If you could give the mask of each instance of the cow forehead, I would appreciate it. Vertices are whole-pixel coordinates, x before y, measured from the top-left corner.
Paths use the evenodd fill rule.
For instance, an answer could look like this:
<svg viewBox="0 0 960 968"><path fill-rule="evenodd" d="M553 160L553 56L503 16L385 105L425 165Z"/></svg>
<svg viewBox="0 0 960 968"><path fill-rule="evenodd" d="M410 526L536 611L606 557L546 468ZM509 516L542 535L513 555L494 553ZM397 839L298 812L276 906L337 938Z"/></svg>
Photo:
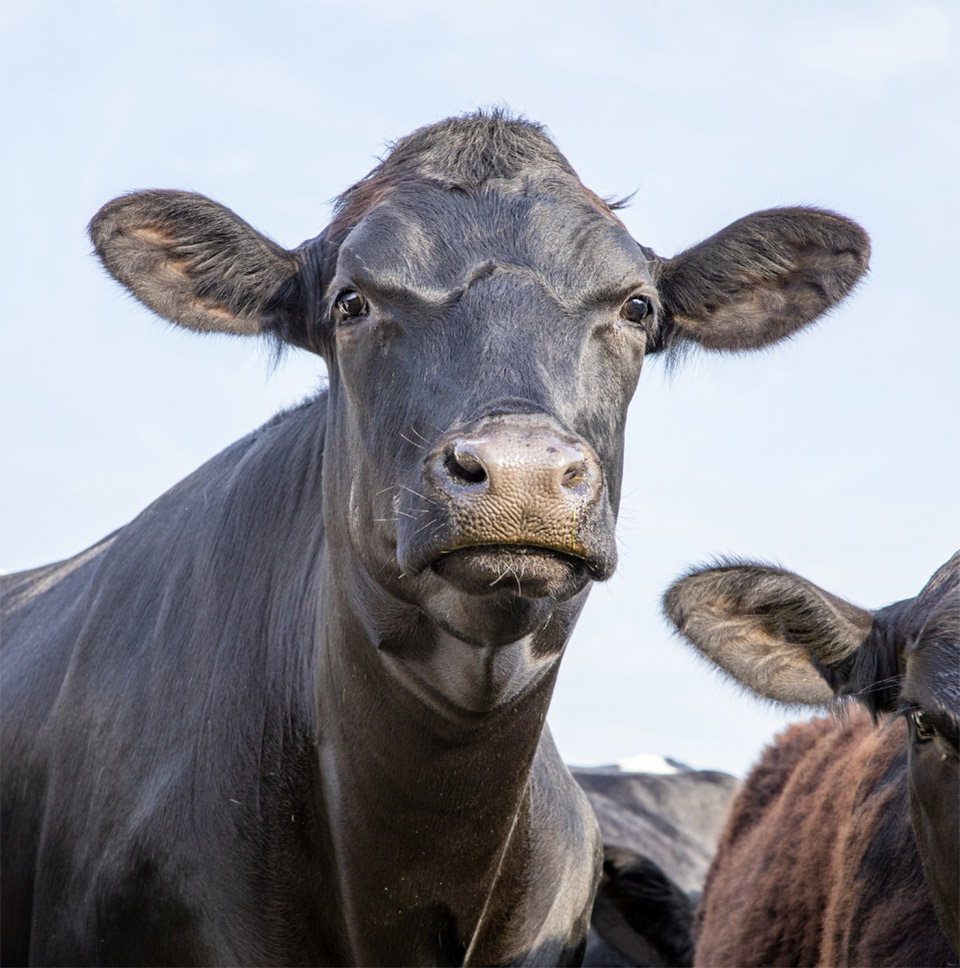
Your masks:
<svg viewBox="0 0 960 968"><path fill-rule="evenodd" d="M960 716L960 555L956 555L934 575L924 589L911 604L905 622L908 639L905 687L906 698L928 708L939 707Z"/></svg>
<svg viewBox="0 0 960 968"><path fill-rule="evenodd" d="M941 639L960 643L960 551L930 577L921 593L910 601L903 618L903 632L916 641L914 648L925 640Z"/></svg>
<svg viewBox="0 0 960 968"><path fill-rule="evenodd" d="M494 187L487 186L480 192L457 192L424 186L394 193L362 218L342 242L337 262L338 283L350 278L367 279L373 284L421 293L425 298L442 299L459 294L475 280L498 268L534 277L562 303L586 303L622 298L635 288L652 288L652 268L644 251L617 220L591 204L589 198L572 192L529 191L513 185Z"/></svg>

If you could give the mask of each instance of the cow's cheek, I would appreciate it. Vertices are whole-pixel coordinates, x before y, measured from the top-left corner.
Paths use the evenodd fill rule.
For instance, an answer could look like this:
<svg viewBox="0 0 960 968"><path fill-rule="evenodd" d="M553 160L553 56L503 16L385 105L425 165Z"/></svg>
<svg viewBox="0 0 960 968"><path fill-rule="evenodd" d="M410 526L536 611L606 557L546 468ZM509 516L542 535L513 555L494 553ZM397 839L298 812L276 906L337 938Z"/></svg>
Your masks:
<svg viewBox="0 0 960 968"><path fill-rule="evenodd" d="M331 380L331 411L329 416L324 457L324 502L327 537L336 554L351 553L374 575L384 570L384 562L396 562L397 487L392 486L389 467L376 458L376 448L367 440L369 421L363 412L358 412L341 379ZM331 519L329 509L339 509Z"/></svg>
<svg viewBox="0 0 960 968"><path fill-rule="evenodd" d="M960 761L953 752L944 753L940 739L919 745L914 743L910 751L909 766L911 809L918 848L939 920L956 953L960 953L960 827L957 815L960 798Z"/></svg>
<svg viewBox="0 0 960 968"><path fill-rule="evenodd" d="M578 413L570 422L595 449L603 466L607 500L615 520L618 509L622 475L625 432L628 406L637 388L644 358L644 341L633 334L613 330L593 342L592 351L581 367L576 397Z"/></svg>

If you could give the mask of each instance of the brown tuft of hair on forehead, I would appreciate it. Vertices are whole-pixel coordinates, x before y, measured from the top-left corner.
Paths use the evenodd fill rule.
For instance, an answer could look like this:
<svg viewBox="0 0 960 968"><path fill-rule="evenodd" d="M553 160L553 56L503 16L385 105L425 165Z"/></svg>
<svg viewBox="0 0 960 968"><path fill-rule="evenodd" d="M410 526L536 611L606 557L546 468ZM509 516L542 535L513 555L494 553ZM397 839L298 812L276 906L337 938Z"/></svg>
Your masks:
<svg viewBox="0 0 960 968"><path fill-rule="evenodd" d="M511 118L499 109L452 118L419 129L394 143L389 153L369 174L349 188L336 201L335 215L328 232L328 240L337 245L361 219L399 187L419 181L431 182L447 189L476 190L492 179L514 178L529 169L551 170L564 179L572 179L579 186L588 205L619 224L615 211L624 202L608 202L581 184L573 168L539 125L520 118Z"/></svg>
<svg viewBox="0 0 960 968"><path fill-rule="evenodd" d="M327 233L327 240L335 245L339 245L350 231L372 210L382 202L402 184L409 184L420 178L414 173L382 171L378 166L372 173L340 195L337 200L335 214Z"/></svg>

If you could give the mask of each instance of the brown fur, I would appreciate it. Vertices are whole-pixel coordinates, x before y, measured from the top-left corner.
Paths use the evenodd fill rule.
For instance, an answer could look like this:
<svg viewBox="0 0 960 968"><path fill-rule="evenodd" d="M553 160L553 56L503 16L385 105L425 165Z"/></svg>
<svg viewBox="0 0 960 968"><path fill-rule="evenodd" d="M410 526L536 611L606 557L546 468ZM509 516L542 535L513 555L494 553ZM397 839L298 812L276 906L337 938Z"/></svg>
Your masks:
<svg viewBox="0 0 960 968"><path fill-rule="evenodd" d="M856 706L843 718L819 718L790 727L767 748L735 800L706 884L700 912L695 964L748 966L941 965L956 962L937 920L923 874L911 826L906 775L906 731L903 719L884 720L875 728L868 713Z"/></svg>

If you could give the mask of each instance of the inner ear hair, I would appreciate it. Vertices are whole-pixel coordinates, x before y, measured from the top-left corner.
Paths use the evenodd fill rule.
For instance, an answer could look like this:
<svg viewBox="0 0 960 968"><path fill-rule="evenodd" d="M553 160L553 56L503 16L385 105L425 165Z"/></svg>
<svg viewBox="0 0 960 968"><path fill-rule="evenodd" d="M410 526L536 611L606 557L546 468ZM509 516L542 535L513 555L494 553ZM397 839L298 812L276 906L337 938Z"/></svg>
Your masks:
<svg viewBox="0 0 960 968"><path fill-rule="evenodd" d="M872 627L873 613L851 604L782 569L756 564L728 564L697 570L673 584L664 596L665 615L698 651L755 693L780 702L818 704L831 700L835 687L820 674L817 662L831 668L841 666L862 645Z"/></svg>
<svg viewBox="0 0 960 968"><path fill-rule="evenodd" d="M298 272L297 256L262 235L228 209L203 196L188 192L155 190L123 195L104 206L90 222L89 231L96 253L111 274L148 307L169 320L194 330L253 335L270 328L265 318L276 312L279 294L290 292L289 282Z"/></svg>
<svg viewBox="0 0 960 968"><path fill-rule="evenodd" d="M669 349L688 340L710 350L746 350L762 348L787 338L831 308L849 292L866 271L870 252L869 237L857 223L831 212L812 208L782 208L755 213L739 220L708 239L659 264L657 283L665 310L663 335L655 349Z"/></svg>

